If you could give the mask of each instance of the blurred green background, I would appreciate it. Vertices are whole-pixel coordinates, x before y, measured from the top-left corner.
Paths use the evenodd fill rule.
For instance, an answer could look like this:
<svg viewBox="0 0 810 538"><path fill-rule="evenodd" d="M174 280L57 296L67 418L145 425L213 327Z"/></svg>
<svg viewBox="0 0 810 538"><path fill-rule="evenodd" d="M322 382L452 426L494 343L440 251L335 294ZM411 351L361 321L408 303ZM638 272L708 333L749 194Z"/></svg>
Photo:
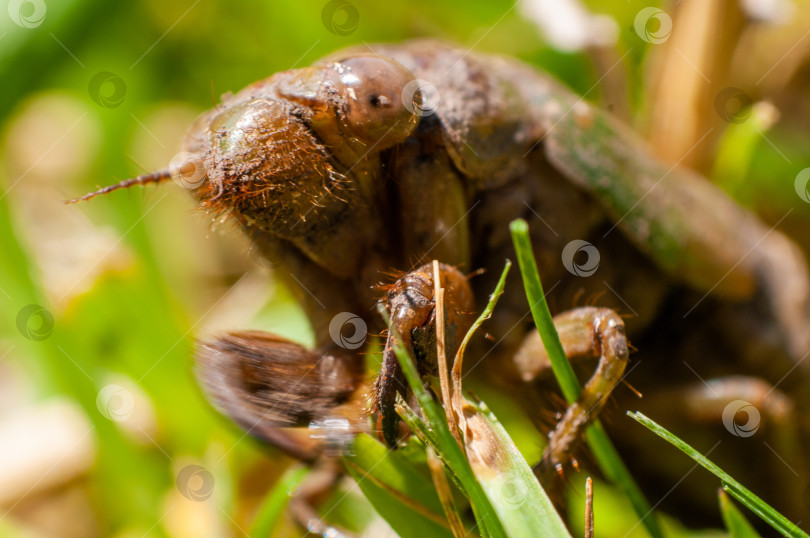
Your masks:
<svg viewBox="0 0 810 538"><path fill-rule="evenodd" d="M180 149L180 140L195 116L217 102L220 96L280 70L306 65L341 46L426 36L445 38L480 51L509 54L546 69L589 100L610 109L637 127L665 160L694 146L684 164L702 171L772 223L791 210L780 226L808 247L809 191L802 193L794 178L810 164L807 90L810 17L807 2L784 2L788 11L754 19L735 1L665 3L620 0L577 4L603 16L584 36L607 41L568 51L554 29L566 30L569 18L562 6L539 12L543 29L526 15L534 8L505 1L416 0L383 2L154 0L115 2L97 0L4 0L0 19L0 373L0 536L242 536L251 528L259 504L291 461L246 437L208 407L193 379L190 352L195 336L222 329L259 327L308 344L312 337L305 318L230 223L218 224L196 209L188 193L174 184L120 192L79 205L62 205L62 201L128 177L163 168ZM674 19L672 34L662 43L643 38L635 24L640 9L657 4ZM597 506L599 535L623 535L634 523L632 514L606 496ZM334 516L371 518L370 509L356 493L348 495ZM535 433L515 433L535 456L540 454ZM279 536L301 533L285 518L274 532ZM706 23L678 26L690 16ZM673 127L666 118L681 118Z"/></svg>

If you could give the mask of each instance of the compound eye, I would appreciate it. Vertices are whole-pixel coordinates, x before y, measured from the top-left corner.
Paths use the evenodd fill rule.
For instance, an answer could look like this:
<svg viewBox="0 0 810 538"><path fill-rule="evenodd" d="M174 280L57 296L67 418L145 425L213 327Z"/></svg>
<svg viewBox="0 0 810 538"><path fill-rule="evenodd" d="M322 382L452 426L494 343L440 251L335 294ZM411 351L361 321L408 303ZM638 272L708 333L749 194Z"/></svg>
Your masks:
<svg viewBox="0 0 810 538"><path fill-rule="evenodd" d="M410 100L403 100L403 93L413 86L414 77L408 70L393 60L374 56L348 58L336 64L342 85L341 91L343 104L341 112L343 123L349 135L365 145L372 146L378 151L402 142L413 131L418 119Z"/></svg>

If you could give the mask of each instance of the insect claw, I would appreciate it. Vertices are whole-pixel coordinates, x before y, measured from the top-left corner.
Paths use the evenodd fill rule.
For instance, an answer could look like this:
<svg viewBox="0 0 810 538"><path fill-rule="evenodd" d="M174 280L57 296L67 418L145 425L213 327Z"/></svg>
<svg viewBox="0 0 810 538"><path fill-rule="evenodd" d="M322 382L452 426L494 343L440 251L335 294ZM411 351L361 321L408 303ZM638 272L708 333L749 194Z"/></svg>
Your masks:
<svg viewBox="0 0 810 538"><path fill-rule="evenodd" d="M629 383L628 381L622 379L622 383L630 389L638 398L642 398L643 394Z"/></svg>
<svg viewBox="0 0 810 538"><path fill-rule="evenodd" d="M477 269L465 275L465 276L468 280L471 278L482 275L486 273L486 268L481 268Z"/></svg>

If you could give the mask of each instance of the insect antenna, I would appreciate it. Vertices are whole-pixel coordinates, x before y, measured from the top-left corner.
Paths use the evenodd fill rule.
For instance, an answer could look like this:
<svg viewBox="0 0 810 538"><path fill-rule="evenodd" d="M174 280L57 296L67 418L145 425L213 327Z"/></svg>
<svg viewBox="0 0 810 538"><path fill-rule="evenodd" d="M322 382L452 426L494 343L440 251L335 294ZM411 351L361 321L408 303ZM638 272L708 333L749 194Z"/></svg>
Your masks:
<svg viewBox="0 0 810 538"><path fill-rule="evenodd" d="M78 198L67 200L63 203L70 204L88 200L100 195L103 195L121 189L129 188L135 185L144 185L162 182L172 177L170 170L166 169L124 180L116 184L106 186Z"/></svg>

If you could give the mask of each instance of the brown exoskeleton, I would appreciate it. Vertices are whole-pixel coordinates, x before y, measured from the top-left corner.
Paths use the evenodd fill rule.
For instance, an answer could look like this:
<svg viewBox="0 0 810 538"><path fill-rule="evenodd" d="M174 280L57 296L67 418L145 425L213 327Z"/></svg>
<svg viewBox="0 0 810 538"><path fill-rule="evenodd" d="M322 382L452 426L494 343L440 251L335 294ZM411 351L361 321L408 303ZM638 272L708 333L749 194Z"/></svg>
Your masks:
<svg viewBox="0 0 810 538"><path fill-rule="evenodd" d="M566 352L573 361L599 357L623 365L628 356L624 329L639 350L628 378L646 397L617 391L618 409L639 408L707 451L734 475L795 520L810 521L810 515L800 499L809 479L796 440L808 440L807 421L796 416L806 405L810 344L810 286L805 262L795 245L697 175L660 164L628 129L532 68L510 59L472 53L434 40L342 50L311 67L278 73L244 89L198 119L184 143L189 157L177 173L200 178L191 191L203 209L238 221L257 251L276 265L276 275L295 292L314 328L318 345L313 351L265 332L238 332L204 341L197 350L202 382L215 403L246 430L305 460L314 461L324 449L323 439L300 439L279 427L306 426L325 417L347 417L364 392L364 346L345 345L329 326L347 312L374 332L386 329L372 308L380 298L378 285L391 270L406 271L384 298L398 332L409 342L426 375L432 371L433 275L421 265L437 258L447 293L448 340L452 346L491 292L504 259L514 254L507 223L518 216L531 221L532 242L553 309L571 307L579 296L598 297L604 308L579 307L554 317ZM487 330L492 341L477 340L466 361L471 372L519 395L535 413L548 368L546 354L531 324L524 292L513 274ZM687 521L702 523L712 514L714 488L683 487L664 496L689 471L690 462L663 464L644 431L617 414L609 424L617 443L649 492ZM564 415L536 472L547 482L570 460L570 449L585 424L600 410L615 380L583 394L592 403ZM404 380L388 344L371 405L382 439L395 446L400 434L393 405L397 392L407 397ZM728 428L728 406L739 400L751 404L763 414L760 437L751 440ZM171 176L168 170L103 189L158 182ZM480 269L484 275L467 281L462 273ZM624 321L615 312L633 315Z"/></svg>

